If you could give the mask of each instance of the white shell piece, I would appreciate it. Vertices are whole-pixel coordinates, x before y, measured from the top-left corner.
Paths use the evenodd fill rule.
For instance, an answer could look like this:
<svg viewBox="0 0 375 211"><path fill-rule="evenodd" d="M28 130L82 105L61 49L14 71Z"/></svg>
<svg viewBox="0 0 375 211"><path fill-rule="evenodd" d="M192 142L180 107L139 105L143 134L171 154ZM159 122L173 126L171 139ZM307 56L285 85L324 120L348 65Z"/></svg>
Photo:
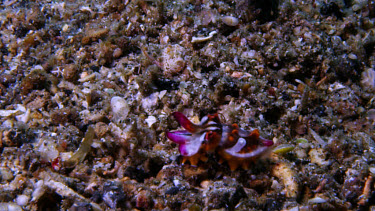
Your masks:
<svg viewBox="0 0 375 211"><path fill-rule="evenodd" d="M127 103L124 98L117 96L113 96L111 100L111 107L113 114L114 119L115 119L118 121L124 120L127 116L129 112L129 107Z"/></svg>
<svg viewBox="0 0 375 211"><path fill-rule="evenodd" d="M149 127L151 127L156 121L157 123L157 118L153 116L148 116L147 120L146 118L145 120Z"/></svg>
<svg viewBox="0 0 375 211"><path fill-rule="evenodd" d="M223 19L222 20L226 25L230 26L234 26L238 25L239 21L238 18L230 16L225 16L221 18Z"/></svg>

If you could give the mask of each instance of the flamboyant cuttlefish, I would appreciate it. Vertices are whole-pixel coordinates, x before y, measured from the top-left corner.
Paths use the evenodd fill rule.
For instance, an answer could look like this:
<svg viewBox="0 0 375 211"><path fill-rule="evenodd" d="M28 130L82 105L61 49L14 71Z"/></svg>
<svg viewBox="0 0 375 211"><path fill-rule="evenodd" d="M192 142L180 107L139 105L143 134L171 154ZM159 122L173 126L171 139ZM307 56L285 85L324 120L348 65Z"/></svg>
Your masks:
<svg viewBox="0 0 375 211"><path fill-rule="evenodd" d="M202 118L200 124L194 124L185 116L179 112L174 112L173 115L179 123L185 130L169 132L166 133L167 138L176 143L179 144L179 150L183 158L184 164L188 159L192 165L197 165L199 161L207 161L207 153L216 153L220 158L221 163L225 161L227 162L231 170L235 170L240 166L244 169L248 169L249 164L269 151L269 150L273 144L273 140L268 140L261 137L258 130L256 129L251 132L245 130L241 128L236 124L229 125L221 123L218 114L208 115Z"/></svg>

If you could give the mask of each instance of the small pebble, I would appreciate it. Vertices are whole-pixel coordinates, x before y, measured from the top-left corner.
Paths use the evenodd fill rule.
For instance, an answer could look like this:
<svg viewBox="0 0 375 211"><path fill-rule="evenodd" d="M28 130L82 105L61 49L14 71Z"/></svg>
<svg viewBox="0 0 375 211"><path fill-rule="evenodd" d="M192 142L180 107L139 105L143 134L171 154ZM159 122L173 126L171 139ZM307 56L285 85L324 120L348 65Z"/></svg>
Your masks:
<svg viewBox="0 0 375 211"><path fill-rule="evenodd" d="M79 76L79 74L78 76L79 71L76 65L74 64L69 64L64 67L63 76L63 78L68 81L73 82L77 80Z"/></svg>
<svg viewBox="0 0 375 211"><path fill-rule="evenodd" d="M62 31L64 32L68 32L69 28L69 26L70 25L66 24L62 27Z"/></svg>
<svg viewBox="0 0 375 211"><path fill-rule="evenodd" d="M226 25L231 26L237 26L239 22L238 18L237 18L230 16L224 16L222 19L222 20Z"/></svg>
<svg viewBox="0 0 375 211"><path fill-rule="evenodd" d="M28 204L30 197L26 195L18 195L16 199L16 203L20 206L26 206Z"/></svg>
<svg viewBox="0 0 375 211"><path fill-rule="evenodd" d="M174 186L166 190L165 194L174 195L176 195L179 191L179 187Z"/></svg>
<svg viewBox="0 0 375 211"><path fill-rule="evenodd" d="M309 198L308 203L316 203L317 204L321 203L325 203L328 201L320 197L316 197L311 199L310 200Z"/></svg>
<svg viewBox="0 0 375 211"><path fill-rule="evenodd" d="M113 53L113 57L118 58L122 55L122 50L120 48L116 48Z"/></svg>
<svg viewBox="0 0 375 211"><path fill-rule="evenodd" d="M352 53L348 55L349 58L353 60L357 59L357 56L354 54Z"/></svg>
<svg viewBox="0 0 375 211"><path fill-rule="evenodd" d="M0 210L13 211L22 211L23 209L19 206L13 203L4 202L0 202Z"/></svg>
<svg viewBox="0 0 375 211"><path fill-rule="evenodd" d="M0 178L4 181L9 181L13 179L14 177L13 173L10 169L6 167L2 167L1 169L0 167Z"/></svg>

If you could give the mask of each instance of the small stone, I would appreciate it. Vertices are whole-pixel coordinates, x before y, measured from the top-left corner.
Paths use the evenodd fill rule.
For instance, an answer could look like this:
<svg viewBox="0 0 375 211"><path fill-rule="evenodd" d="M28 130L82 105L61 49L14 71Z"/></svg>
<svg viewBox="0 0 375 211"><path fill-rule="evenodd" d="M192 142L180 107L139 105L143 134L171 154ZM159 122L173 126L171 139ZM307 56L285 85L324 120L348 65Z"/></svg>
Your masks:
<svg viewBox="0 0 375 211"><path fill-rule="evenodd" d="M311 199L308 200L308 203L315 204L326 203L327 201L327 200L317 196L318 197L315 197Z"/></svg>
<svg viewBox="0 0 375 211"><path fill-rule="evenodd" d="M201 182L200 186L204 189L208 189L212 183L208 180L205 180Z"/></svg>
<svg viewBox="0 0 375 211"><path fill-rule="evenodd" d="M179 73L185 68L186 63L184 59L184 53L186 50L181 46L177 44L175 45L169 45L165 48L164 48L162 52L164 75L168 77L170 77Z"/></svg>
<svg viewBox="0 0 375 211"><path fill-rule="evenodd" d="M35 110L41 108L45 106L47 101L46 98L40 96L36 97L33 101L29 102L26 106L27 108Z"/></svg>
<svg viewBox="0 0 375 211"><path fill-rule="evenodd" d="M136 207L141 209L148 210L152 208L153 206L153 200L152 200L150 192L145 190L141 190L136 196Z"/></svg>
<svg viewBox="0 0 375 211"><path fill-rule="evenodd" d="M77 66L74 64L69 64L64 67L63 76L64 79L71 82L75 82L78 78L79 76L78 71L79 73Z"/></svg>
<svg viewBox="0 0 375 211"><path fill-rule="evenodd" d="M367 68L366 70L362 72L361 77L361 84L364 89L374 89L375 87L375 70L371 68Z"/></svg>
<svg viewBox="0 0 375 211"><path fill-rule="evenodd" d="M66 24L62 27L62 31L64 32L68 32L69 28L69 26L70 25Z"/></svg>
<svg viewBox="0 0 375 211"><path fill-rule="evenodd" d="M191 167L186 166L183 170L183 174L186 179L192 184L200 185L200 181L207 179L209 170L202 168Z"/></svg>
<svg viewBox="0 0 375 211"><path fill-rule="evenodd" d="M88 211L93 210L92 206L88 203L84 202L76 202L70 207L69 211Z"/></svg>
<svg viewBox="0 0 375 211"><path fill-rule="evenodd" d="M0 117L7 117L14 116L21 113L21 111L17 110L0 110Z"/></svg>
<svg viewBox="0 0 375 211"><path fill-rule="evenodd" d="M179 191L179 187L174 186L170 188L165 191L165 194L174 195L176 195Z"/></svg>
<svg viewBox="0 0 375 211"><path fill-rule="evenodd" d="M122 55L122 51L121 48L116 48L113 52L113 56L114 58L118 58Z"/></svg>
<svg viewBox="0 0 375 211"><path fill-rule="evenodd" d="M230 16L224 16L222 19L223 23L224 23L229 26L237 26L239 22L238 18L237 18Z"/></svg>
<svg viewBox="0 0 375 211"><path fill-rule="evenodd" d="M26 206L28 203L30 199L30 197L26 195L18 195L16 199L16 203L20 206Z"/></svg>
<svg viewBox="0 0 375 211"><path fill-rule="evenodd" d="M96 74L94 73L88 75L88 74L86 71L84 75L84 73L80 75L80 79L78 81L82 83L90 81L95 79L96 78Z"/></svg>
<svg viewBox="0 0 375 211"><path fill-rule="evenodd" d="M36 89L40 90L45 88L47 85L47 78L44 71L39 69L32 72L23 79L21 83L21 93L25 95L29 93L33 90Z"/></svg>
<svg viewBox="0 0 375 211"><path fill-rule="evenodd" d="M4 85L8 85L15 82L16 81L16 77L10 74L3 74L1 75L0 76L0 83Z"/></svg>
<svg viewBox="0 0 375 211"><path fill-rule="evenodd" d="M123 188L121 184L115 182L109 181L105 183L103 189L103 200L111 209L115 209L120 206L118 205L125 201L125 193L123 192Z"/></svg>
<svg viewBox="0 0 375 211"><path fill-rule="evenodd" d="M216 182L208 192L207 190L207 196L205 200L205 206L210 210L215 209L228 208L229 210L233 210L242 198L246 198L247 196L245 192L243 187L234 182L234 184L229 184L222 182Z"/></svg>
<svg viewBox="0 0 375 211"><path fill-rule="evenodd" d="M22 211L23 209L18 205L14 203L2 202L0 202L0 210L5 210L18 211Z"/></svg>
<svg viewBox="0 0 375 211"><path fill-rule="evenodd" d="M158 94L159 93L154 93L152 94L147 97L143 98L141 102L142 104L143 109L147 111L149 111L156 107L157 106L158 106L159 99Z"/></svg>
<svg viewBox="0 0 375 211"><path fill-rule="evenodd" d="M27 18L27 22L31 24L31 25L37 29L44 27L46 20L46 19L43 13L40 9L39 7L35 7L30 14L29 14Z"/></svg>
<svg viewBox="0 0 375 211"><path fill-rule="evenodd" d="M78 117L78 113L73 109L65 108L58 110L52 112L51 117L51 123L55 125L64 124L70 122L72 122L71 123L76 121Z"/></svg>
<svg viewBox="0 0 375 211"><path fill-rule="evenodd" d="M100 138L101 137L102 137L107 133L108 129L108 125L102 122L98 122L95 126L95 132L96 136Z"/></svg>
<svg viewBox="0 0 375 211"><path fill-rule="evenodd" d="M0 176L3 181L11 181L14 177L13 172L7 167L1 167L0 170Z"/></svg>
<svg viewBox="0 0 375 211"><path fill-rule="evenodd" d="M110 29L89 29L91 30L87 30L85 34L86 36L82 38L82 41L81 41L83 45L89 44L89 43L97 41L99 39L104 37L108 34L109 30Z"/></svg>
<svg viewBox="0 0 375 211"><path fill-rule="evenodd" d="M355 54L352 53L348 55L349 58L354 60L358 58L357 57Z"/></svg>
<svg viewBox="0 0 375 211"><path fill-rule="evenodd" d="M325 160L325 156L326 157L324 152L323 149L319 148L317 149L311 149L309 153L308 153L310 157L311 161L311 163L314 163L321 166L324 166L329 164L329 162Z"/></svg>

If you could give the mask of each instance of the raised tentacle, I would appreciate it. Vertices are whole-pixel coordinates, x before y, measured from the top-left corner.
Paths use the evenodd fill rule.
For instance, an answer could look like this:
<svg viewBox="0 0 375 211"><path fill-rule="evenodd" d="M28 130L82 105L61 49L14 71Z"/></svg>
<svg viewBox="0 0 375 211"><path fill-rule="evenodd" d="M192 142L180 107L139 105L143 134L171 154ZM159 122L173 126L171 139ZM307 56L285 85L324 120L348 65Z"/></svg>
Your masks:
<svg viewBox="0 0 375 211"><path fill-rule="evenodd" d="M234 157L239 158L246 159L255 158L260 156L266 152L269 147L263 146L259 146L258 148L252 151L247 153L243 153L233 152L229 150L224 150L225 152Z"/></svg>
<svg viewBox="0 0 375 211"><path fill-rule="evenodd" d="M167 138L174 142L178 144L184 144L191 138L192 134L185 130L181 131L167 132L166 133Z"/></svg>
<svg viewBox="0 0 375 211"><path fill-rule="evenodd" d="M185 115L180 112L175 112L171 115L173 115L181 126L189 132L193 133L197 131L198 126L192 123Z"/></svg>

